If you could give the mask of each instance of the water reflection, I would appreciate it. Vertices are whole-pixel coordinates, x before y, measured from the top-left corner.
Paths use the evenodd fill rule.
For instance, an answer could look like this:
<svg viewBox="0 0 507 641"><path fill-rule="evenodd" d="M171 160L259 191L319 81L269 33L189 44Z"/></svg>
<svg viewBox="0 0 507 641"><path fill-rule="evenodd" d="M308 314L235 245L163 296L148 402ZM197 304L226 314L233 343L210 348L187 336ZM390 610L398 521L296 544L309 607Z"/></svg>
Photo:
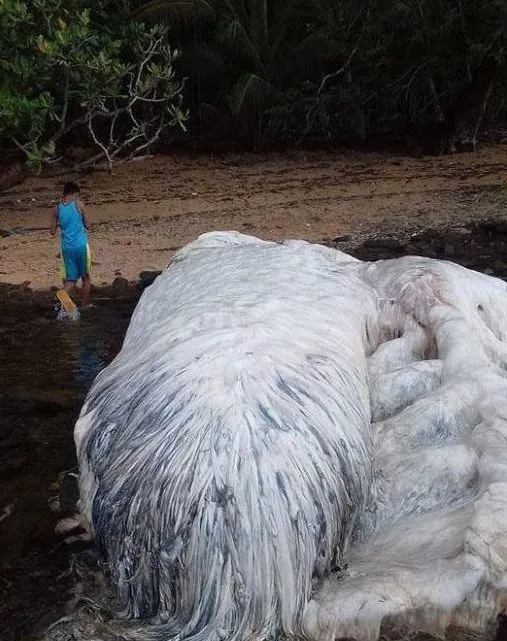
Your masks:
<svg viewBox="0 0 507 641"><path fill-rule="evenodd" d="M59 323L52 329L57 334L59 360L66 385L77 386L83 390L87 390L101 370L109 364L120 350L130 315L130 310L119 313L119 310L105 308L95 310L87 316L82 316L80 321Z"/></svg>
<svg viewBox="0 0 507 641"><path fill-rule="evenodd" d="M101 357L102 348L100 339L93 330L89 326L83 325L78 332L77 360L74 375L76 382L84 387L89 387L98 373L106 366L106 363Z"/></svg>
<svg viewBox="0 0 507 641"><path fill-rule="evenodd" d="M0 516L6 512L0 523L0 580L13 585L0 603L0 639L19 641L29 638L37 620L50 613L58 619L60 606L68 599L65 581L56 580L69 566L68 551L59 545L53 531L56 517L48 507L48 501L55 493L53 486L61 472L75 465L73 426L85 395L96 376L119 352L135 301L103 300L100 306L81 316L79 322L58 322L54 311L48 306L21 306L4 299L0 316Z"/></svg>

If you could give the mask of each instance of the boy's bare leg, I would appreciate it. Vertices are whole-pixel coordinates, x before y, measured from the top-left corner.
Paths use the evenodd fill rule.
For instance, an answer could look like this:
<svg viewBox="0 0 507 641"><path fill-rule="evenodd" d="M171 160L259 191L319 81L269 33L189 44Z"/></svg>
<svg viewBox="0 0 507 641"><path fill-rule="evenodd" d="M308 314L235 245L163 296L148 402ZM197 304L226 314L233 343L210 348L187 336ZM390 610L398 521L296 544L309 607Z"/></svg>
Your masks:
<svg viewBox="0 0 507 641"><path fill-rule="evenodd" d="M90 305L91 280L90 275L86 274L82 279L82 283L83 287L82 292L82 306L85 307Z"/></svg>
<svg viewBox="0 0 507 641"><path fill-rule="evenodd" d="M74 287L76 283L73 281L64 280L64 288L66 292L70 294Z"/></svg>

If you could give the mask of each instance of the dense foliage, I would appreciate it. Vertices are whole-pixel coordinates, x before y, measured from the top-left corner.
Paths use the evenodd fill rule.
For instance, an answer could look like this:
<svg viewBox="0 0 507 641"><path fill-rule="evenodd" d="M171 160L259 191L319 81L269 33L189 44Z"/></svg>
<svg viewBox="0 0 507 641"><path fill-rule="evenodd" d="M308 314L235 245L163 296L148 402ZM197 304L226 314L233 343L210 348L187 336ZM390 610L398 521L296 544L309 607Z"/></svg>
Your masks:
<svg viewBox="0 0 507 641"><path fill-rule="evenodd" d="M186 116L180 107L182 85L174 80L171 51L167 39L167 27L148 27L142 23L128 19L122 7L116 3L98 0L91 11L83 0L0 0L0 144L5 148L15 145L26 157L29 164L38 167L44 162L54 158L64 142L71 140L71 134L87 135L87 142L95 145L97 156L105 156L110 163L118 154L138 152L157 140L166 127L177 122L183 124Z"/></svg>
<svg viewBox="0 0 507 641"><path fill-rule="evenodd" d="M33 165L55 157L74 135L86 140L111 162L119 155L149 149L171 125L180 124L172 132L183 131L188 107L191 127L186 139L213 145L239 143L258 150L277 144L300 144L310 141L355 142L381 138L391 142L397 139L425 152L448 153L460 146L474 147L483 122L503 125L506 118L505 54L507 43L507 3L503 0L239 0L97 0L92 4L81 0L0 0L0 146L20 148ZM175 57L167 41L171 43L182 54Z"/></svg>
<svg viewBox="0 0 507 641"><path fill-rule="evenodd" d="M132 0L131 6L137 16L165 21L173 27L172 37L182 46L181 71L190 78L188 86L194 132L208 138L220 122L228 138L241 139L258 148L280 141L299 143L306 140L357 141L383 135L392 141L396 136L435 153L451 152L464 141L472 148L485 114L501 122L504 117L505 95L505 54L507 42L507 2L500 0L288 0Z"/></svg>

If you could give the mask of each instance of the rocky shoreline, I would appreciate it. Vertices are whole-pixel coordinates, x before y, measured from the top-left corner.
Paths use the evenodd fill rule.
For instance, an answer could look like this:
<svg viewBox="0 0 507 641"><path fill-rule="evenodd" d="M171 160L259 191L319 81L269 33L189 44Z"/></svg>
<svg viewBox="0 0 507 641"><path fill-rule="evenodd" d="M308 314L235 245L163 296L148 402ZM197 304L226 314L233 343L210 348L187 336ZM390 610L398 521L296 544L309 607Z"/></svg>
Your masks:
<svg viewBox="0 0 507 641"><path fill-rule="evenodd" d="M376 260L399 257L406 255L417 255L452 261L474 270L507 279L507 221L487 219L465 223L461 226L444 225L431 228L417 227L397 233L384 234L376 232L359 239L348 236L338 237L324 243L354 256L362 260Z"/></svg>
<svg viewBox="0 0 507 641"><path fill-rule="evenodd" d="M363 260L378 260L409 255L417 255L453 261L466 267L507 280L507 221L495 219L485 219L475 222L467 222L460 226L443 225L429 228L420 226L411 227L398 232L392 231L385 233L378 230L369 233L347 234L331 238L323 238L320 242L324 245L330 246ZM28 308L33 307L46 312L52 307L57 286L46 289L32 289L27 281L21 284L0 283L0 311L2 307L17 308L24 305ZM122 299L137 300L145 288L150 285L161 272L160 270L141 271L137 279L131 280L117 275L110 283L99 286L92 285L92 295L95 301ZM75 299L79 302L79 288Z"/></svg>

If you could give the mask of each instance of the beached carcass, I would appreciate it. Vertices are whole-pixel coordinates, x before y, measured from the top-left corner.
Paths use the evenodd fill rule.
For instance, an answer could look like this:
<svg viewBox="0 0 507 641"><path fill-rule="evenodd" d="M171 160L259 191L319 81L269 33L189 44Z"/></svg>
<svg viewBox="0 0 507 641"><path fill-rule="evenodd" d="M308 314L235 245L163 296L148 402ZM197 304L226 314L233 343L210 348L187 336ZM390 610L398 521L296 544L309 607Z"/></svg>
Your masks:
<svg viewBox="0 0 507 641"><path fill-rule="evenodd" d="M329 640L343 636L376 639L383 619L394 616L438 632L452 622L481 626L495 614L507 576L507 284L447 262L415 257L367 263L328 248L299 241L272 243L236 233L207 233L180 251L159 278L144 293L134 313L121 353L94 381L74 430L80 468L80 514L107 564L107 572L123 606L122 617L140 621L137 627L122 629L123 638L255 641L281 634Z"/></svg>

